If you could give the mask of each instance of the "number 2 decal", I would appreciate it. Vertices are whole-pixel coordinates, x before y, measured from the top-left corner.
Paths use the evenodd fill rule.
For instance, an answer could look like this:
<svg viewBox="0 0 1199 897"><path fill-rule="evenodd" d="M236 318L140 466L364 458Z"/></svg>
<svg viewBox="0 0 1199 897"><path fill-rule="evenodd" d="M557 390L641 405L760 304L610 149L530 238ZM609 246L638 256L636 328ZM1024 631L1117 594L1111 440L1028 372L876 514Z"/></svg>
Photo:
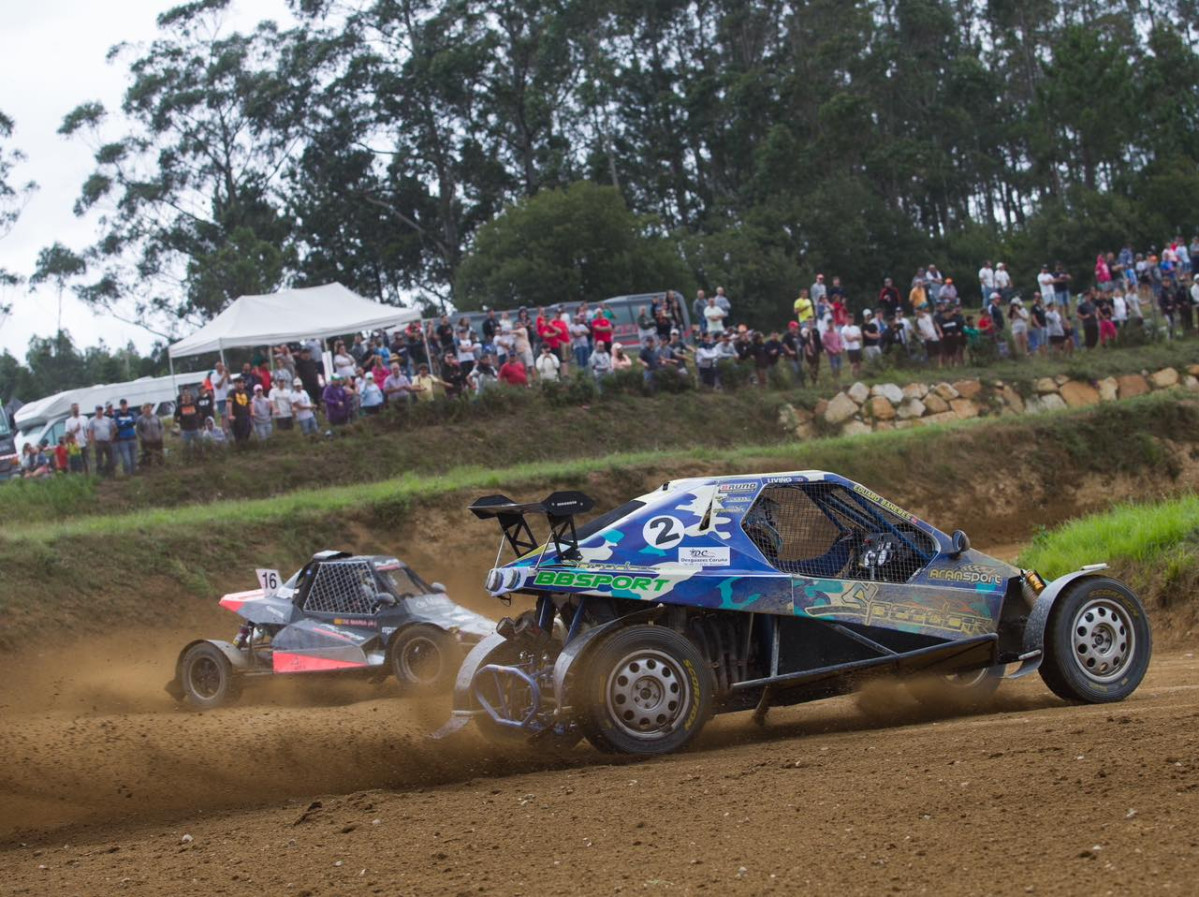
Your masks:
<svg viewBox="0 0 1199 897"><path fill-rule="evenodd" d="M645 525L643 529L643 537L647 545L659 549L665 550L673 547L683 540L684 528L682 522L676 517L663 515L652 518Z"/></svg>

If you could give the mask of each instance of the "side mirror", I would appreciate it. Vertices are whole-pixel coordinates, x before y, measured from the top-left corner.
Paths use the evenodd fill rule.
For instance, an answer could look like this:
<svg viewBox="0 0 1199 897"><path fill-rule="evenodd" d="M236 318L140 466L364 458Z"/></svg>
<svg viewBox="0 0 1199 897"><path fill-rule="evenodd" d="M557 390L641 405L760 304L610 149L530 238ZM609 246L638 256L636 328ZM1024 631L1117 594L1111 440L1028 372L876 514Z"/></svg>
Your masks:
<svg viewBox="0 0 1199 897"><path fill-rule="evenodd" d="M433 592L444 594L448 591L442 583L438 582L433 582L431 585Z"/></svg>
<svg viewBox="0 0 1199 897"><path fill-rule="evenodd" d="M951 558L956 559L961 556L961 554L970 549L971 545L970 540L966 533L961 530L955 530L952 535L952 544L953 550L950 555Z"/></svg>

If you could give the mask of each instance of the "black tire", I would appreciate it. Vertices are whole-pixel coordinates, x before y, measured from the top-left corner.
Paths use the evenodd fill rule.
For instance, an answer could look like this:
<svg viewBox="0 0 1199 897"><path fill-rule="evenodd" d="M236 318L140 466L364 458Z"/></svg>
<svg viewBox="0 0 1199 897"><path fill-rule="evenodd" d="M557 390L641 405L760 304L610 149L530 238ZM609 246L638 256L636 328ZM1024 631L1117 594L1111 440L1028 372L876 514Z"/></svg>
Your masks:
<svg viewBox="0 0 1199 897"><path fill-rule="evenodd" d="M418 624L405 629L394 636L389 652L392 671L404 692L411 694L436 694L449 691L454 683L462 653L457 643L448 633L432 625Z"/></svg>
<svg viewBox="0 0 1199 897"><path fill-rule="evenodd" d="M207 642L195 644L185 652L179 664L179 684L185 704L196 709L214 709L232 701L237 697L238 691L231 662L217 646Z"/></svg>
<svg viewBox="0 0 1199 897"><path fill-rule="evenodd" d="M923 706L935 709L972 710L984 705L993 697L1001 682L1005 669L1002 665L952 674L920 676L906 681L905 686L914 699Z"/></svg>
<svg viewBox="0 0 1199 897"><path fill-rule="evenodd" d="M714 687L710 667L695 644L673 630L660 626L634 625L615 631L595 647L578 685L581 707L580 724L588 740L601 751L641 755L658 755L681 750L699 733L711 712Z"/></svg>
<svg viewBox="0 0 1199 897"><path fill-rule="evenodd" d="M1152 652L1152 633L1144 608L1133 592L1117 580L1105 577L1086 577L1069 585L1064 593L1058 596L1049 612L1044 639L1044 656L1040 671L1042 679L1054 693L1068 701L1091 703L1116 702L1128 697L1140 684L1148 668Z"/></svg>

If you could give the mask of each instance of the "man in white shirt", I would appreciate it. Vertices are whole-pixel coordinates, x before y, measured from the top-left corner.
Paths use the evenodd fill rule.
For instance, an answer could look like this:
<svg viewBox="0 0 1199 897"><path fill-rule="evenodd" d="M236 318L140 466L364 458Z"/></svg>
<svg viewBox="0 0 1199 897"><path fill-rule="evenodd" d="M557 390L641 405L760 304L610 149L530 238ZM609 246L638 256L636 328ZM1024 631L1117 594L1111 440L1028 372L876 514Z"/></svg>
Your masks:
<svg viewBox="0 0 1199 897"><path fill-rule="evenodd" d="M1037 276L1037 280L1042 297L1052 297L1055 289L1055 279L1053 275L1050 271L1050 266L1046 264L1041 266L1040 272Z"/></svg>
<svg viewBox="0 0 1199 897"><path fill-rule="evenodd" d="M852 370L855 376L860 374L862 358L862 346L863 336L861 328L851 319L849 323L841 328L840 333L847 355L850 361Z"/></svg>
<svg viewBox="0 0 1199 897"><path fill-rule="evenodd" d="M982 294L983 304L985 305L987 299L995 288L995 271L993 270L991 261L987 260L979 270L978 275Z"/></svg>
<svg viewBox="0 0 1199 897"><path fill-rule="evenodd" d="M292 385L291 404L297 422L303 435L315 435L317 431L314 402L303 386L303 381L299 378L295 378Z"/></svg>
<svg viewBox="0 0 1199 897"><path fill-rule="evenodd" d="M708 298L706 306L704 308L704 317L707 324L707 332L718 338L725 330L725 320L727 316L727 311L719 306L716 295Z"/></svg>
<svg viewBox="0 0 1199 897"><path fill-rule="evenodd" d="M217 413L217 420L225 419L228 391L230 387L230 376L224 363L219 361L208 377L212 386L214 403Z"/></svg>
<svg viewBox="0 0 1199 897"><path fill-rule="evenodd" d="M294 389L288 387L286 380L278 382L271 388L268 397L273 407L275 421L280 430L292 430L294 415L293 411Z"/></svg>
<svg viewBox="0 0 1199 897"><path fill-rule="evenodd" d="M994 276L994 284L995 290L999 292L1004 301L1009 300L1012 285L1012 281L1004 263L1001 262L997 264Z"/></svg>
<svg viewBox="0 0 1199 897"><path fill-rule="evenodd" d="M64 434L73 437L81 452L84 474L90 474L88 446L88 420L81 415L78 403L72 403L71 412L65 423Z"/></svg>
<svg viewBox="0 0 1199 897"><path fill-rule="evenodd" d="M544 382L558 381L561 363L557 356L548 345L543 345L541 355L537 358L535 366L540 380Z"/></svg>

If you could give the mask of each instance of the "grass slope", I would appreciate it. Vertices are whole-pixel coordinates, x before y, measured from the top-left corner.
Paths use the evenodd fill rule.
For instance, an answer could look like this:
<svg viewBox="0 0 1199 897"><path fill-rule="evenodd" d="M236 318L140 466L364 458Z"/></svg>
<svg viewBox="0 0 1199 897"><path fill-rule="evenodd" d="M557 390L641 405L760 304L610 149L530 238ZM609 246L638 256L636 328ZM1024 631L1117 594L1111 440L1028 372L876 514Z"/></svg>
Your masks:
<svg viewBox="0 0 1199 897"><path fill-rule="evenodd" d="M1157 483L1163 495L1173 489L1179 446L1199 447L1199 404L1154 395L1141 400L1040 417L1010 417L958 425L783 445L615 454L604 458L535 463L501 470L473 467L431 477L404 475L384 482L299 491L278 497L95 516L17 528L0 537L0 647L11 648L32 634L53 632L56 637L107 631L127 623L168 624L196 602L244 585L248 570L264 565L293 570L317 548L332 547L422 555L432 577L487 568L495 554L494 532L467 516L464 506L482 491L501 490L519 499L540 497L553 488L583 488L607 508L673 477L809 468L830 469L862 482L946 529L962 526L982 544L1023 539L1035 522L1056 523L1079 511L1069 489L1075 479L1101 469L1105 478L1126 475ZM1012 480L1005 496L996 491L996 475ZM1102 490L1088 499L1088 511L1108 493Z"/></svg>
<svg viewBox="0 0 1199 897"><path fill-rule="evenodd" d="M1091 563L1104 562L1136 591L1151 612L1156 638L1171 642L1193 639L1199 617L1199 602L1194 599L1199 578L1199 497L1192 495L1150 504L1124 504L1107 511L1075 520L1053 530L1041 533L1019 559L1022 566L1035 568L1048 577L1056 577Z"/></svg>

